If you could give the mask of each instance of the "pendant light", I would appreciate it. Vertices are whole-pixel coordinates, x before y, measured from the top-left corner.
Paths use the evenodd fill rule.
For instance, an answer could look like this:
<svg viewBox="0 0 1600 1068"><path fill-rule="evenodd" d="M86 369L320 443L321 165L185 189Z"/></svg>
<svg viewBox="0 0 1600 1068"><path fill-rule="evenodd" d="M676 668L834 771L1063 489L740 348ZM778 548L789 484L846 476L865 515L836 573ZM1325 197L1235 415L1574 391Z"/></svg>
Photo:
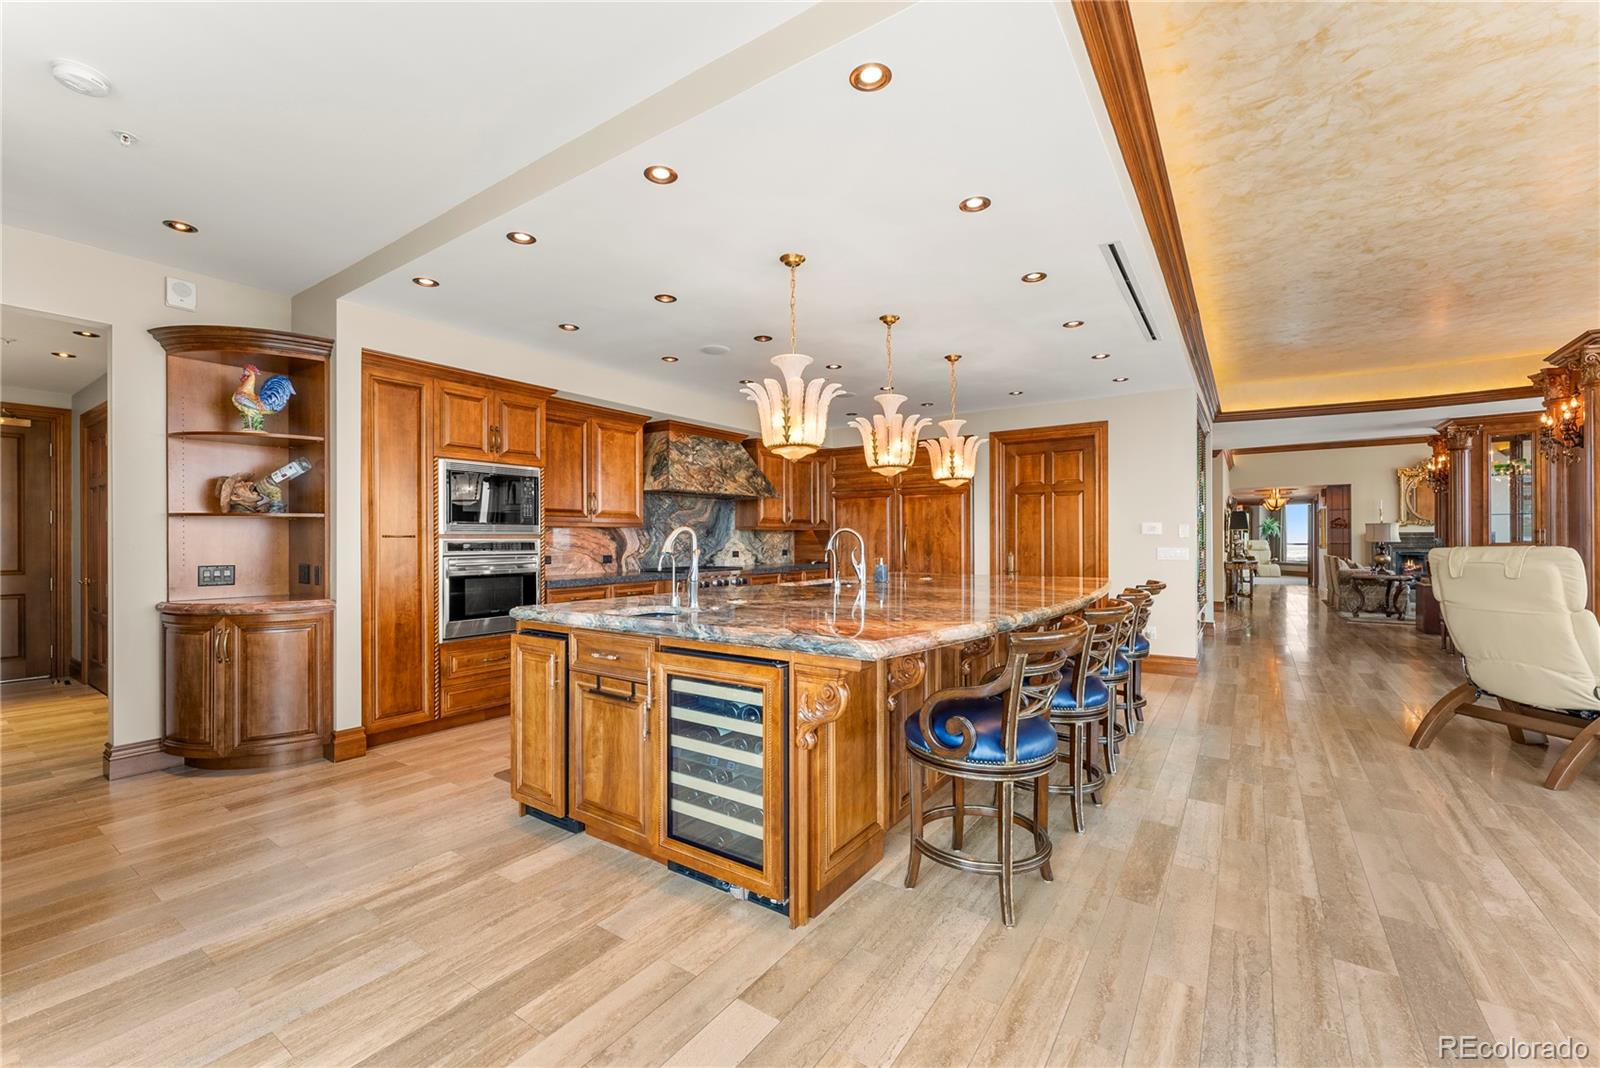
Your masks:
<svg viewBox="0 0 1600 1068"><path fill-rule="evenodd" d="M965 421L956 417L956 364L962 357L958 354L949 354L944 358L949 364L951 418L940 422L939 426L945 430L945 437L921 442L931 457L932 476L942 484L954 488L961 488L974 477L977 451L985 439L960 433Z"/></svg>
<svg viewBox="0 0 1600 1068"><path fill-rule="evenodd" d="M790 272L790 352L770 359L783 375L783 382L767 377L760 386L750 383L741 390L758 408L763 443L770 451L787 460L797 460L812 455L822 446L826 434L828 409L832 399L844 391L842 385L819 378L806 383L801 376L814 359L796 352L797 328L796 270L806 260L802 254L790 252L778 257Z"/></svg>
<svg viewBox="0 0 1600 1068"><path fill-rule="evenodd" d="M1289 502L1285 492L1273 486L1263 501L1263 506L1267 512L1275 512L1280 510Z"/></svg>
<svg viewBox="0 0 1600 1068"><path fill-rule="evenodd" d="M932 419L899 414L899 409L907 398L894 392L892 331L900 316L888 314L878 317L886 328L887 386L874 398L883 410L870 419L858 417L850 423L861 433L867 466L876 473L891 479L909 469L915 463L918 434Z"/></svg>

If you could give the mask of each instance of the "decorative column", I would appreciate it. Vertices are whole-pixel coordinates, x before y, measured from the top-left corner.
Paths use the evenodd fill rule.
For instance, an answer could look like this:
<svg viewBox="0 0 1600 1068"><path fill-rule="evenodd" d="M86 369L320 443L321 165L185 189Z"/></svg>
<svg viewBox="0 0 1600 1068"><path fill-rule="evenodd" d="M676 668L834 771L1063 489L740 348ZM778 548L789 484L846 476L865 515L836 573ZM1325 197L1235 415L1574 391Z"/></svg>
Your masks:
<svg viewBox="0 0 1600 1068"><path fill-rule="evenodd" d="M1553 371L1564 373L1567 396L1575 396L1579 401L1577 441L1561 452L1565 470L1555 472L1566 514L1560 518L1564 536L1553 541L1574 547L1583 559L1589 578L1589 608L1595 608L1600 601L1600 577L1597 573L1597 564L1600 560L1600 524L1596 524L1595 509L1600 497L1600 460L1597 456L1597 429L1586 425L1600 403L1600 329L1592 329L1579 335L1545 358ZM1559 381L1550 370L1531 377L1545 392L1548 415L1551 390Z"/></svg>
<svg viewBox="0 0 1600 1068"><path fill-rule="evenodd" d="M1535 542L1542 545L1573 545L1575 537L1569 526L1569 467L1578 457L1580 451L1563 444L1552 431L1551 426L1541 426L1538 438L1536 484L1543 487L1542 501L1536 521ZM1540 389L1546 414L1558 410L1575 392L1575 376L1565 367L1549 367L1530 375L1529 379Z"/></svg>
<svg viewBox="0 0 1600 1068"><path fill-rule="evenodd" d="M1451 423L1442 428L1450 459L1447 506L1449 511L1450 545L1466 546L1474 544L1474 522L1475 490L1473 474L1473 447L1480 437L1481 425L1461 425Z"/></svg>

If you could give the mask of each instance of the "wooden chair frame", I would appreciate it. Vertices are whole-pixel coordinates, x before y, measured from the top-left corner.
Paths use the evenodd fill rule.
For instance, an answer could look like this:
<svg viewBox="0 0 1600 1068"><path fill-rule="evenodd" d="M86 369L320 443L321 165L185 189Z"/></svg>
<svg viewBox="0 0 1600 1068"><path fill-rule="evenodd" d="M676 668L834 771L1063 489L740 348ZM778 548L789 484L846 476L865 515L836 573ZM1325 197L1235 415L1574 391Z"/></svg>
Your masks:
<svg viewBox="0 0 1600 1068"><path fill-rule="evenodd" d="M1413 749L1426 749L1449 721L1458 714L1506 726L1511 740L1519 744L1547 744L1544 736L1550 735L1569 740L1570 744L1551 770L1544 783L1548 790L1566 790L1600 750L1600 719L1587 721L1565 713L1522 704L1484 692L1469 680L1449 691L1428 711L1408 743ZM1494 708L1472 703L1480 696L1494 696L1499 706ZM1530 732L1538 737L1529 739Z"/></svg>

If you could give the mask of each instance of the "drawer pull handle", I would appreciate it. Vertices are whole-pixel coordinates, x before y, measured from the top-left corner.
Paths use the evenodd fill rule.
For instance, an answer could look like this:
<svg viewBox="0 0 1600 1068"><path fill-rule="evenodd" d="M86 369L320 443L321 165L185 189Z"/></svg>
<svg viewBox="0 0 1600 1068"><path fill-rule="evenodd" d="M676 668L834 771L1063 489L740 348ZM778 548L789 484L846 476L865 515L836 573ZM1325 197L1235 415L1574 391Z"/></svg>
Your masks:
<svg viewBox="0 0 1600 1068"><path fill-rule="evenodd" d="M607 661L617 661L621 658L617 654L590 652L590 657L596 659Z"/></svg>

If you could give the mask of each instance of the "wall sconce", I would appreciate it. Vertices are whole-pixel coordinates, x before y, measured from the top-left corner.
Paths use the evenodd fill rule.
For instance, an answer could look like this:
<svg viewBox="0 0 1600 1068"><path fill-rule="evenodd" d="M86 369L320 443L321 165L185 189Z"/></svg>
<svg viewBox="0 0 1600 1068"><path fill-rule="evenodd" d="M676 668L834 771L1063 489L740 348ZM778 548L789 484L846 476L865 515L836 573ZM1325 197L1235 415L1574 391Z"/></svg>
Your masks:
<svg viewBox="0 0 1600 1068"><path fill-rule="evenodd" d="M1581 396L1572 394L1564 396L1552 396L1546 399L1545 410L1541 415L1538 436L1538 448L1552 459L1570 463L1577 459L1583 447L1584 412Z"/></svg>

